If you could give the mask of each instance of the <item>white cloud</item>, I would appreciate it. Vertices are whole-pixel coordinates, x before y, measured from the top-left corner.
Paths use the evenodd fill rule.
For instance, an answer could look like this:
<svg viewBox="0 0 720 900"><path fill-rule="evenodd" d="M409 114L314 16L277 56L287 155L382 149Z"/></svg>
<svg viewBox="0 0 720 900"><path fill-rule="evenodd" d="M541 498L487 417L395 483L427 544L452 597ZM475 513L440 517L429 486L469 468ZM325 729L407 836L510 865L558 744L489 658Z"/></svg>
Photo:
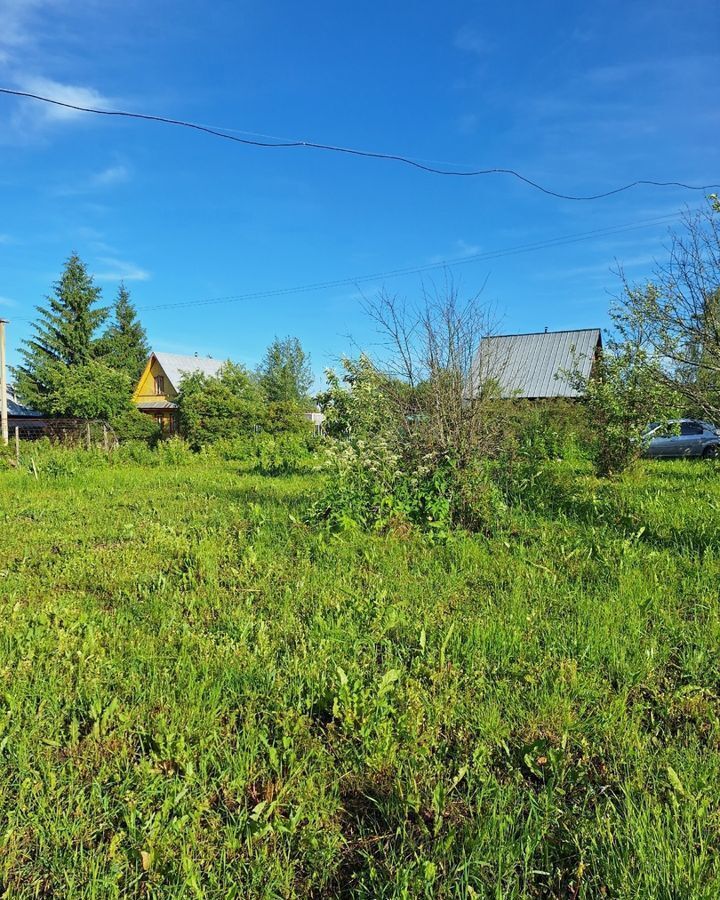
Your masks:
<svg viewBox="0 0 720 900"><path fill-rule="evenodd" d="M85 194L94 190L109 188L129 181L131 177L131 170L123 164L118 164L109 166L75 183L69 183L57 187L51 192L56 196L75 196Z"/></svg>
<svg viewBox="0 0 720 900"><path fill-rule="evenodd" d="M112 257L101 257L98 261L107 269L104 271L95 272L95 276L98 280L107 281L146 281L151 277L151 273L133 263L125 261Z"/></svg>
<svg viewBox="0 0 720 900"><path fill-rule="evenodd" d="M88 107L102 107L106 108L112 105L110 99L91 87L66 84L40 76L23 76L16 80L23 91L44 96L72 105ZM49 122L62 122L73 121L90 115L79 110L52 104L40 103L40 101L27 101L36 103L36 111L42 120Z"/></svg>
<svg viewBox="0 0 720 900"><path fill-rule="evenodd" d="M460 238L456 243L458 250L458 256L475 256L481 252L481 246L476 244L470 244Z"/></svg>
<svg viewBox="0 0 720 900"><path fill-rule="evenodd" d="M640 253L630 256L623 257L621 249L616 248L612 256L602 251L600 253L604 258L599 262L575 267L563 266L559 268L555 268L536 270L535 277L541 280L551 280L556 281L590 276L595 280L612 280L617 281L617 271L618 267L628 270L635 269L644 269L649 270L657 262L657 254L651 253Z"/></svg>
<svg viewBox="0 0 720 900"><path fill-rule="evenodd" d="M121 164L117 164L109 167L95 174L90 181L93 186L98 187L106 187L126 182L130 179L130 170L125 166Z"/></svg>
<svg viewBox="0 0 720 900"><path fill-rule="evenodd" d="M63 11L67 6L59 0L0 0L0 71L20 89L26 92L49 97L70 105L104 107L112 106L111 100L93 87L66 83L43 76L37 72L47 65L57 44L57 29L52 30L49 12L53 7ZM89 115L78 110L29 99L18 99L10 124L21 133L26 132L29 126L78 120Z"/></svg>
<svg viewBox="0 0 720 900"><path fill-rule="evenodd" d="M0 0L0 61L7 61L11 56L10 49L20 48L34 41L32 24L35 15L39 9L50 4L53 0Z"/></svg>

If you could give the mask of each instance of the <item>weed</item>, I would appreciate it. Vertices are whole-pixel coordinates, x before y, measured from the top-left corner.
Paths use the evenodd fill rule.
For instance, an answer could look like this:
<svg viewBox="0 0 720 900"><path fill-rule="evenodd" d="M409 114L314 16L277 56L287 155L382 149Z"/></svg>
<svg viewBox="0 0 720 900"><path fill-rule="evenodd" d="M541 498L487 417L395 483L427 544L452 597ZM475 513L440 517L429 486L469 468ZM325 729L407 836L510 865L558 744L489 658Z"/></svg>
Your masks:
<svg viewBox="0 0 720 900"><path fill-rule="evenodd" d="M326 508L335 529L308 524L308 508L335 488L331 472L262 476L235 446L194 454L177 441L156 452L133 446L87 456L35 445L37 477L25 466L0 471L0 793L0 882L7 897L313 897L540 898L651 897L716 898L720 893L718 672L720 543L718 464L645 463L619 479L600 483L583 462L515 459L512 477L477 470L466 484L477 528L458 532L445 516L460 503L452 477L413 493L393 489L394 500L364 492L362 504ZM368 509L386 524L365 528ZM341 509L359 525L340 528Z"/></svg>

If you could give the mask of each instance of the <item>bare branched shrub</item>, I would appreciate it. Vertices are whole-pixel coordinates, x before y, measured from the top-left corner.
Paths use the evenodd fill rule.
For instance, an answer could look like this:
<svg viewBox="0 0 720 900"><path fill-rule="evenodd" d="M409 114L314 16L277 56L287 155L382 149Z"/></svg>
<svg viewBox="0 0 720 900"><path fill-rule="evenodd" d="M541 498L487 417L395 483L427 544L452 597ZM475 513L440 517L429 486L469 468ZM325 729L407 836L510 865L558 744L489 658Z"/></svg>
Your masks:
<svg viewBox="0 0 720 900"><path fill-rule="evenodd" d="M481 342L493 332L493 313L477 294L466 299L448 277L442 289L423 290L415 304L383 291L364 305L381 334L381 347L373 360L365 353L356 360L343 360L343 374L327 372L328 389L317 399L326 415L327 435L332 439L327 449L328 482L326 490L316 505L316 515L334 527L393 528L417 527L438 537L446 536L455 524L479 531L495 526L506 509L491 475L489 458L498 454L506 438L503 421L510 414L497 400L498 360L492 364L492 379L477 357Z"/></svg>
<svg viewBox="0 0 720 900"><path fill-rule="evenodd" d="M466 467L474 457L491 455L497 451L503 440L503 428L497 400L497 383L501 373L501 360L496 359L490 373L478 361L480 342L495 332L493 311L478 293L465 298L449 275L442 286L423 287L419 301L411 302L385 291L365 301L365 309L377 326L382 340L382 352L373 364L386 374L386 391L400 427L404 430L407 443L419 456L451 458L461 467Z"/></svg>

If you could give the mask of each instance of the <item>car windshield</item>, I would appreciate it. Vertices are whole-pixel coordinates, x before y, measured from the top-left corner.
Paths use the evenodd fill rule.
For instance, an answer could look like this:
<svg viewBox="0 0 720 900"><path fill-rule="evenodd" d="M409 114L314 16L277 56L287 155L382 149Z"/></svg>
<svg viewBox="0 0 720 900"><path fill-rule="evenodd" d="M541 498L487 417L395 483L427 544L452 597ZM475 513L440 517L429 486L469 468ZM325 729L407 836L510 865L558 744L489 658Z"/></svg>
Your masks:
<svg viewBox="0 0 720 900"><path fill-rule="evenodd" d="M671 438L690 433L688 429L689 424L688 420L672 420L664 422L653 423L646 428L643 436L646 438ZM697 428L698 422L692 422Z"/></svg>

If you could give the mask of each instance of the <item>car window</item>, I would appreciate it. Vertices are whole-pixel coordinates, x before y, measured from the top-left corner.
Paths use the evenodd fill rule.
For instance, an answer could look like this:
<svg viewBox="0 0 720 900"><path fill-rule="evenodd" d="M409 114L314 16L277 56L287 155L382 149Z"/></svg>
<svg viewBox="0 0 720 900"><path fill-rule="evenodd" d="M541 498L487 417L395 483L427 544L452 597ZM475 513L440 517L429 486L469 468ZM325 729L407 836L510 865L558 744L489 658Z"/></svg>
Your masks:
<svg viewBox="0 0 720 900"><path fill-rule="evenodd" d="M652 434L652 438L666 438L674 436L677 434L676 427L669 423L659 424L656 429Z"/></svg>
<svg viewBox="0 0 720 900"><path fill-rule="evenodd" d="M700 435L704 432L702 426L696 422L682 422L680 426L680 435Z"/></svg>

